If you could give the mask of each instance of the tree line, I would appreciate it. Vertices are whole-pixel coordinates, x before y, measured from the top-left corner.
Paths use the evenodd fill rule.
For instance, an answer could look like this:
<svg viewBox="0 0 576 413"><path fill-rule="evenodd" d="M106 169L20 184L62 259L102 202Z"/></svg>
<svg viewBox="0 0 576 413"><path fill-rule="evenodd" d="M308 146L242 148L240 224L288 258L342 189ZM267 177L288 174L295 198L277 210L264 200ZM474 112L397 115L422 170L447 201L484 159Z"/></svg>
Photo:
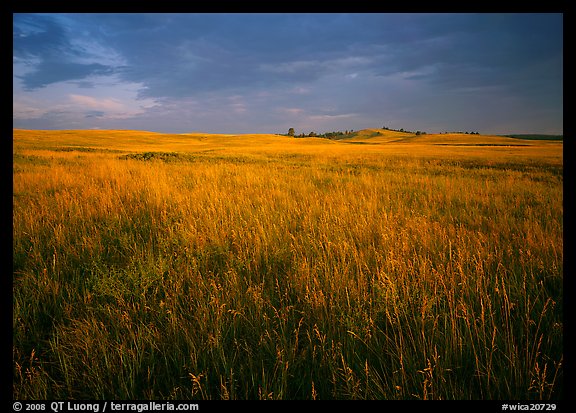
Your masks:
<svg viewBox="0 0 576 413"><path fill-rule="evenodd" d="M315 137L331 139L339 138L348 137L354 133L354 130L337 131L328 132L321 134L317 134L316 132L312 131L307 134L303 133L296 135L294 128L289 128L287 136L299 138L306 137Z"/></svg>
<svg viewBox="0 0 576 413"><path fill-rule="evenodd" d="M352 137L354 133L354 130L336 131L328 132L321 134L317 134L316 132L312 131L307 134L303 133L296 135L294 128L289 128L288 132L285 136L297 137L295 138L311 137L315 137L331 139L342 139L348 137ZM383 125L382 130L394 131L399 132L415 134L417 136L424 135L428 132L418 130L414 131L406 130L403 128L396 129L384 126ZM455 131L451 132L445 131L447 132L441 132L441 134L457 133L464 134L478 135L481 133L472 131L471 132L465 131Z"/></svg>

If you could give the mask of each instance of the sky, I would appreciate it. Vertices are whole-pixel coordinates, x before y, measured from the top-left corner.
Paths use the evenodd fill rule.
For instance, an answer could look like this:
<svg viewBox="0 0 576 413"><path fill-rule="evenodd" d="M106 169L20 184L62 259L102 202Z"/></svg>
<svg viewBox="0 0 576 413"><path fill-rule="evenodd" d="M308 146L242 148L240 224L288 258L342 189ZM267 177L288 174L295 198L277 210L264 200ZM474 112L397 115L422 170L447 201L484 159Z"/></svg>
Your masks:
<svg viewBox="0 0 576 413"><path fill-rule="evenodd" d="M297 134L383 127L433 133L448 131L474 131L494 134L517 133L563 134L563 15L558 13L404 14L262 14L91 14L13 14L13 127L25 129L131 129L173 133L199 132L216 133L285 133L293 127Z"/></svg>

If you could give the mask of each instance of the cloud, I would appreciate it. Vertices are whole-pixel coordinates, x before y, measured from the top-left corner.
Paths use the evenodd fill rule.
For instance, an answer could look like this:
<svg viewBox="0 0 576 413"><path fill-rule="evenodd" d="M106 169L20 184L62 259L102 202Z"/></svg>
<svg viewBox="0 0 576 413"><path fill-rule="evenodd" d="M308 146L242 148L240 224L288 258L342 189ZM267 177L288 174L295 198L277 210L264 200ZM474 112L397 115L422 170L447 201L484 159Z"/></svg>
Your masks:
<svg viewBox="0 0 576 413"><path fill-rule="evenodd" d="M105 113L106 112L100 111L94 111L94 110L86 113L85 116L87 118L100 118L104 117Z"/></svg>
<svg viewBox="0 0 576 413"><path fill-rule="evenodd" d="M299 86L297 86L290 89L289 93L295 94L298 95L306 95L310 93L310 88Z"/></svg>
<svg viewBox="0 0 576 413"><path fill-rule="evenodd" d="M15 73L15 77L21 80L25 91L31 91L45 87L51 84L71 80L79 80L96 75L110 75L114 73L114 67L102 63L102 52L98 56L84 48L79 46L78 41L74 39L63 24L54 17L34 15L22 15L18 14L14 16L13 33L13 53L15 61L22 64L26 71L22 74Z"/></svg>
<svg viewBox="0 0 576 413"><path fill-rule="evenodd" d="M314 115L309 116L309 119L314 120L318 120L322 121L329 120L344 119L351 118L357 116L358 116L358 114L352 113L345 113L343 114L333 114L335 115L330 114Z"/></svg>
<svg viewBox="0 0 576 413"><path fill-rule="evenodd" d="M367 62L365 56L350 56L350 42L346 40L348 34L339 32L347 20L339 15L286 15L282 14L262 15L207 15L143 15L140 20L132 15L104 17L92 16L84 26L88 29L96 23L101 27L95 37L106 43L119 55L122 63L115 66L116 72L123 81L142 83L145 87L141 91L141 96L157 98L165 97L182 98L219 91L234 93L255 88L265 89L282 82L288 84L296 82L311 82L333 71Z"/></svg>
<svg viewBox="0 0 576 413"><path fill-rule="evenodd" d="M14 117L20 119L41 116L64 120L63 111L88 123L114 120L114 125L155 125L172 130L197 129L237 132L293 127L334 130L389 124L388 118L407 123L389 126L412 128L417 119L463 119L463 112L479 112L479 103L491 102L491 106L513 117L504 102L524 100L530 107L562 112L562 15L471 14L281 14L88 14L14 15L13 34L15 95L43 97L35 103L15 99ZM469 125L461 129L484 129ZM50 112L56 105L61 113Z"/></svg>
<svg viewBox="0 0 576 413"><path fill-rule="evenodd" d="M143 84L139 96L155 98L182 98L221 92L231 94L256 88L262 89L297 83L303 87L326 77L338 74L350 80L369 74L388 76L398 73L412 73L412 80L445 85L466 83L470 86L491 80L503 83L510 79L497 77L530 58L526 46L529 30L525 29L516 34L518 16L484 15L368 14L265 14L261 15L195 14L87 15L46 16L26 15L15 17L14 41L15 56L28 59L31 72L19 76L28 91L66 80L80 81L95 75L117 75L121 81ZM546 42L537 39L531 43L543 57L551 54ZM436 68L432 71L422 71L432 65Z"/></svg>
<svg viewBox="0 0 576 413"><path fill-rule="evenodd" d="M282 114L293 116L296 116L301 115L305 113L305 110L301 108L280 108L276 111Z"/></svg>
<svg viewBox="0 0 576 413"><path fill-rule="evenodd" d="M24 90L30 91L50 85L50 84L64 81L82 79L92 76L99 75L110 75L114 73L114 69L110 67L96 63L88 64L73 63L67 62L45 61L36 66L34 71L16 77L23 81Z"/></svg>
<svg viewBox="0 0 576 413"><path fill-rule="evenodd" d="M42 105L38 105L37 103L30 99L23 98L13 99L13 119L17 119L21 120L38 118L42 116L46 113L46 109L43 108Z"/></svg>
<svg viewBox="0 0 576 413"><path fill-rule="evenodd" d="M325 70L325 64L322 62L309 60L307 61L292 61L272 64L266 63L261 64L259 68L260 72L269 73L287 76L292 76L296 74L302 75L304 73L304 77L309 77L309 74L319 73Z"/></svg>
<svg viewBox="0 0 576 413"><path fill-rule="evenodd" d="M98 110L109 111L122 111L126 110L125 105L116 99L110 98L98 99L90 96L70 94L70 99L74 104L83 106L89 108Z"/></svg>
<svg viewBox="0 0 576 413"><path fill-rule="evenodd" d="M63 53L69 54L71 50L67 35L62 27L53 19L46 16L19 14L15 14L13 18L13 53L16 58L22 59L37 58L44 59L57 57L61 57Z"/></svg>

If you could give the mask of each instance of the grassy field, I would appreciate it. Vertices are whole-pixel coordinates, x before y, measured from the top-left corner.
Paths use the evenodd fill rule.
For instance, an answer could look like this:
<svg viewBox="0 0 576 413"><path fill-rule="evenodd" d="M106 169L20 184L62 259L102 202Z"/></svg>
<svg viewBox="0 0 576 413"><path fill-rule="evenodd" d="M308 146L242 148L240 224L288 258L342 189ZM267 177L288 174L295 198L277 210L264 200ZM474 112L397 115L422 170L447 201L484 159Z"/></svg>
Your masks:
<svg viewBox="0 0 576 413"><path fill-rule="evenodd" d="M563 383L563 173L562 142L461 134L416 136L400 132L368 130L341 141L268 135L159 134L133 131L13 131L13 398L28 399L561 399Z"/></svg>

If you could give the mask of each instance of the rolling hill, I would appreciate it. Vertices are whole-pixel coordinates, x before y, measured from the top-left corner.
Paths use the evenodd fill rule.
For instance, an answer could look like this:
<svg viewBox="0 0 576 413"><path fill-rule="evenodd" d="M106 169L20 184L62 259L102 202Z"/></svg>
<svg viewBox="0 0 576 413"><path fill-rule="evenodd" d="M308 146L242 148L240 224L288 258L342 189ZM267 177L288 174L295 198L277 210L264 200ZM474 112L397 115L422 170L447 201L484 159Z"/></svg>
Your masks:
<svg viewBox="0 0 576 413"><path fill-rule="evenodd" d="M559 142L545 135L517 135L513 136L491 135L480 135L460 133L428 134L417 135L413 133L378 129L365 129L351 133L343 138L333 140L315 137L295 138L277 134L216 134L199 132L175 134L130 130L31 130L13 129L14 142L31 145L38 149L51 149L55 147L76 148L80 147L97 149L102 148L121 150L130 149L136 146L150 149L164 147L173 147L182 150L194 150L212 146L265 146L281 144L290 146L296 144L324 144L328 145L339 144L413 144L459 146L529 146Z"/></svg>

